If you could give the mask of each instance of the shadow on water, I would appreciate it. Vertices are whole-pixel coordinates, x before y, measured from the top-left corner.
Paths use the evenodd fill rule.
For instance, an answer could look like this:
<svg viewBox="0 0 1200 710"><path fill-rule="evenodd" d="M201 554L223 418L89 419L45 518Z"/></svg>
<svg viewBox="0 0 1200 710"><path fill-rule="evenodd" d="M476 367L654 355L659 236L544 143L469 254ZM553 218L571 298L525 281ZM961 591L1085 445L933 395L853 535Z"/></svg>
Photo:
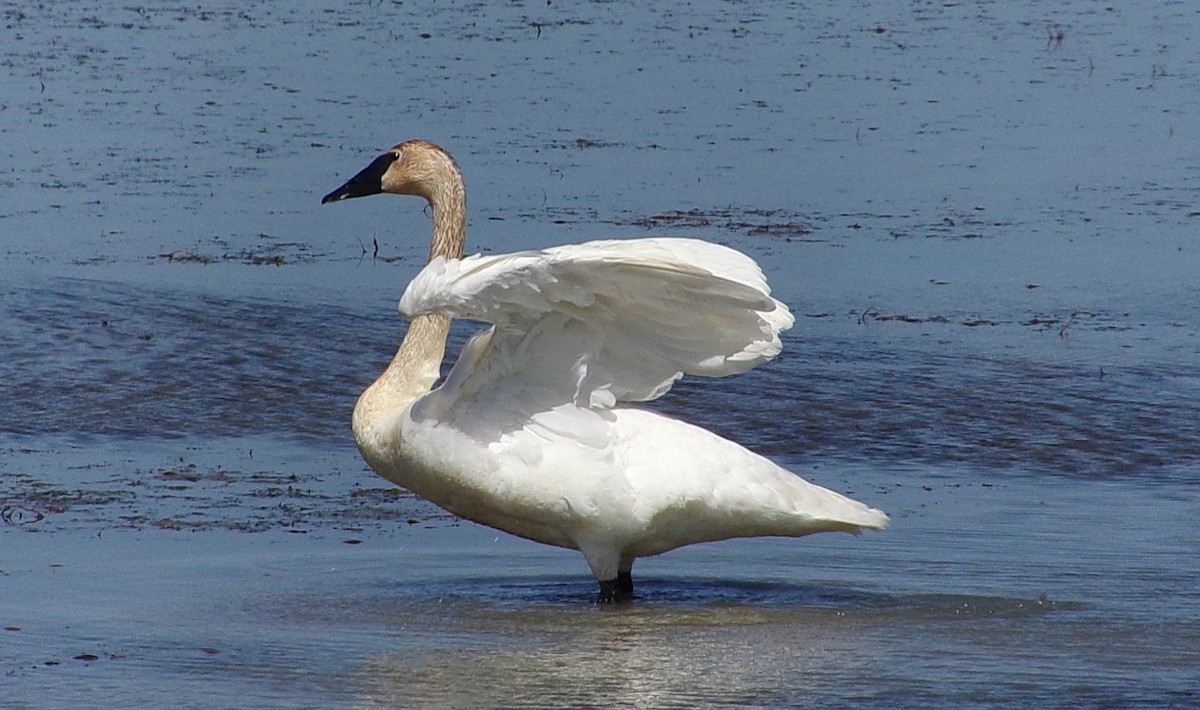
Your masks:
<svg viewBox="0 0 1200 710"><path fill-rule="evenodd" d="M727 379L684 378L664 399L646 405L701 425L768 455L903 464L953 462L991 471L1025 470L1088 478L1128 475L1190 479L1200 456L1200 371L1190 359L1147 360L1109 349L1079 354L1058 345L1059 338L1013 324L979 342L966 327L938 325L933 335L956 338L953 345L930 342L929 333L914 325L869 326L847 317L837 324L823 324L819 341L798 329L785 336L785 352L769 366ZM0 362L0 430L20 434L64 433L132 438L237 437L247 432L315 443L346 443L353 400L391 355L406 326L389 308L367 318L345 307L141 289L106 282L56 279L7 294L0 307L10 326L0 336L0 349L12 355ZM451 359L478 324L457 323L447 353Z"/></svg>
<svg viewBox="0 0 1200 710"><path fill-rule="evenodd" d="M567 579L524 577L454 578L453 588L432 584L407 587L404 606L433 605L443 610L458 607L471 624L479 624L479 613L496 620L541 618L549 632L577 622L580 608L593 608L597 613L622 615L648 622L658 620L671 625L674 619L696 619L698 623L775 623L792 616L810 618L857 616L882 618L890 621L977 617L1021 619L1057 611L1077 611L1086 608L1082 603L1049 599L1046 595L1034 600L994 596L939 594L892 594L862 589L851 585L826 582L800 584L786 581L739 580L686 577L636 579L635 601L616 605L597 605L590 584L585 585L579 576Z"/></svg>

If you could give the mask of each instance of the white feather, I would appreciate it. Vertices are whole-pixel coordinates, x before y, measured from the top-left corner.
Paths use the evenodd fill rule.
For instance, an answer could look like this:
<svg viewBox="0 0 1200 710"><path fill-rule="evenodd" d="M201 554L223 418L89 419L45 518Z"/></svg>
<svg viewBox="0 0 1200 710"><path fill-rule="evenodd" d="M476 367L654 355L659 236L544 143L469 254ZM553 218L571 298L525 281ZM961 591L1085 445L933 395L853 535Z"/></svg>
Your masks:
<svg viewBox="0 0 1200 710"><path fill-rule="evenodd" d="M404 422L402 440L423 442L417 459L423 468L453 473L462 487L412 488L460 515L543 542L582 549L599 580L615 578L619 562L697 542L752 535L800 535L821 531L884 527L885 514L807 482L766 459L700 428L624 404L661 396L683 374L719 376L741 372L774 357L781 349L779 333L795 320L784 304L773 298L757 265L739 251L685 238L595 242L513 254L432 261L410 284L399 305L406 317L439 314L493 323L467 346L442 386L417 400Z"/></svg>
<svg viewBox="0 0 1200 710"><path fill-rule="evenodd" d="M774 357L781 349L779 333L795 321L785 305L773 298L756 263L738 251L702 241L679 239L645 239L629 241L601 241L498 256L474 256L459 260L435 259L412 281L401 300L400 309L408 317L434 313L496 324L499 336L492 345L510 356L503 369L507 376L522 371L541 379L549 373L575 380L575 403L611 407L615 402L651 400L660 396L683 374L719 376L741 372Z"/></svg>

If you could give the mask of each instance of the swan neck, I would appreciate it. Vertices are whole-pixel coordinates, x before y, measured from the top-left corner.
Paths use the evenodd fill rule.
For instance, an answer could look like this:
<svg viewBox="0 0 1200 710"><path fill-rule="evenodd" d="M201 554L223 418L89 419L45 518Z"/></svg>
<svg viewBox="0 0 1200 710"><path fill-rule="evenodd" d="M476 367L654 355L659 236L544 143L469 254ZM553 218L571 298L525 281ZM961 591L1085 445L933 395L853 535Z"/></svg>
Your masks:
<svg viewBox="0 0 1200 710"><path fill-rule="evenodd" d="M395 355L381 376L362 393L354 409L352 427L361 450L373 466L397 446L400 428L395 419L417 399L431 390L438 380L451 320L448 316L431 314L413 318ZM402 192L419 195L428 201L432 214L432 238L429 258L460 259L464 251L466 226L466 209L465 188L461 174L451 156L438 149L426 154L422 176Z"/></svg>
<svg viewBox="0 0 1200 710"><path fill-rule="evenodd" d="M379 438L395 428L386 426L385 422L406 408L419 397L429 392L440 376L440 367L450 326L450 318L442 315L424 315L413 319L395 355L381 376L362 393L354 409L352 426L357 440L364 453L383 445Z"/></svg>
<svg viewBox="0 0 1200 710"><path fill-rule="evenodd" d="M460 174L452 168L441 175L427 197L432 210L433 232L430 254L430 260L440 257L447 259L460 259L464 253L466 226L466 209L465 188Z"/></svg>

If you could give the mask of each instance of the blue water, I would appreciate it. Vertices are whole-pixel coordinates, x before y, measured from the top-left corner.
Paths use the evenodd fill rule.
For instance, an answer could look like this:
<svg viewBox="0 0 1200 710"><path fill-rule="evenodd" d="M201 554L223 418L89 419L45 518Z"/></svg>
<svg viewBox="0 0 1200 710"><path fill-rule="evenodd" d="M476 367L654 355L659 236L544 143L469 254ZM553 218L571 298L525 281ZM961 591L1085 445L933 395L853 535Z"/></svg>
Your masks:
<svg viewBox="0 0 1200 710"><path fill-rule="evenodd" d="M154 7L95 2L5 8L0 62L0 494L0 669L5 703L14 706L692 707L1064 705L1195 705L1200 687L1200 495L1200 286L1197 58L1188 51L1200 14L1184 4L1129 8L1082 3L861 3L852 8L698 2L683 6L391 3ZM725 242L753 254L798 318L777 361L736 379L683 382L656 406L739 440L808 478L887 510L894 523L881 534L709 544L638 562L640 603L618 611L593 608L594 585L580 557L458 522L374 477L357 456L347 422L355 397L383 366L404 330L394 304L427 250L428 216L417 201L382 197L322 207L318 199L388 146L413 136L435 140L453 152L467 176L471 248L499 252L595 238L675 234Z"/></svg>

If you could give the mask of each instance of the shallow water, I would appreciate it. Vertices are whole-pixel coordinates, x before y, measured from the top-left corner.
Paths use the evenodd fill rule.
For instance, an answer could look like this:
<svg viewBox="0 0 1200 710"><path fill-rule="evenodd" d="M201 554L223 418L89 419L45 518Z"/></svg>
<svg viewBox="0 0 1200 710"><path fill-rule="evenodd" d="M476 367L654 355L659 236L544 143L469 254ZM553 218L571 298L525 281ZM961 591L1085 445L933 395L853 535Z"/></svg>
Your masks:
<svg viewBox="0 0 1200 710"><path fill-rule="evenodd" d="M8 705L525 707L1190 705L1200 701L1200 498L1200 397L1197 61L1187 48L1200 14L1183 3L1130 9L1083 3L861 4L852 10L701 2L670 10L622 5L260 4L202 8L92 3L5 8L0 103L0 236L0 666ZM753 254L799 318L776 362L735 379L683 382L656 406L735 438L812 480L886 509L894 523L882 534L708 544L638 562L639 603L617 611L591 606L594 585L577 553L541 547L458 521L376 479L358 458L346 422L355 397L385 362L403 329L394 304L426 250L428 219L415 201L380 198L322 207L318 199L391 143L419 135L454 151L469 180L472 245L497 252L600 237L678 234L729 243Z"/></svg>

